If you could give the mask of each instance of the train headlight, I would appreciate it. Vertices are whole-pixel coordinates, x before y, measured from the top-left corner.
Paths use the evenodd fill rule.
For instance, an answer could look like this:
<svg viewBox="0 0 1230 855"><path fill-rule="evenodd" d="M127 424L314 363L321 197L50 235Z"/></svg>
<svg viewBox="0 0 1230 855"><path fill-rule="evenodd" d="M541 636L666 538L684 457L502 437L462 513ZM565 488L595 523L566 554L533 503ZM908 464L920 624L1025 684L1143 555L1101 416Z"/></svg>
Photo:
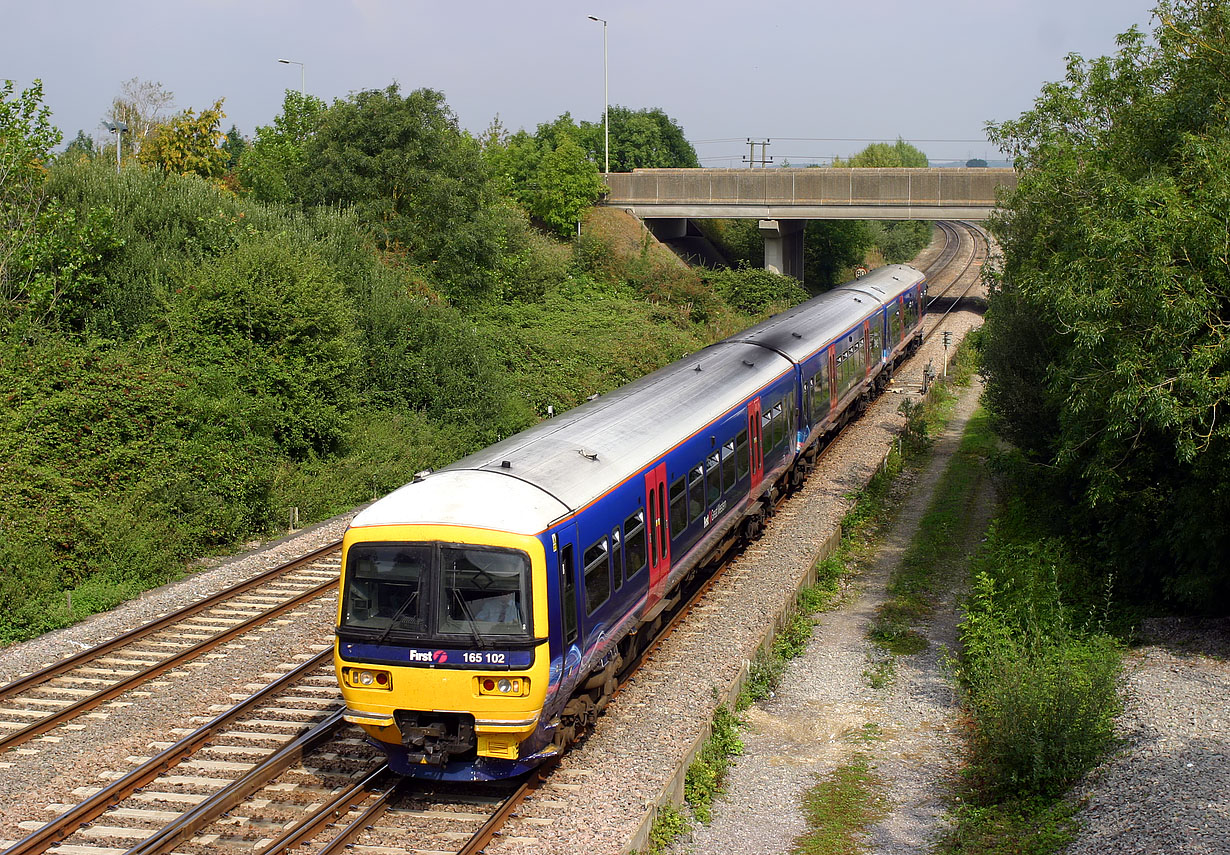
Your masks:
<svg viewBox="0 0 1230 855"><path fill-rule="evenodd" d="M391 673L385 670L370 668L361 668L345 667L343 671L343 681L346 685L358 688L381 689L386 690L391 689Z"/></svg>
<svg viewBox="0 0 1230 855"><path fill-rule="evenodd" d="M529 680L524 677L506 677L486 676L476 678L477 692L480 696L500 696L523 697L529 694Z"/></svg>

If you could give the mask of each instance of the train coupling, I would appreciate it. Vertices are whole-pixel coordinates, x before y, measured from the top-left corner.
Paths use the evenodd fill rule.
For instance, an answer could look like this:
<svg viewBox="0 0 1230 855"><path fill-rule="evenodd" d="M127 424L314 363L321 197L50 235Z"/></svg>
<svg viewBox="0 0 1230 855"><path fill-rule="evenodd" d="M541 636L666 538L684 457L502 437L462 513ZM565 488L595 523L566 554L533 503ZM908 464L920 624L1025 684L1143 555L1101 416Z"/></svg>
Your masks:
<svg viewBox="0 0 1230 855"><path fill-rule="evenodd" d="M409 762L433 765L444 765L452 758L462 755L473 755L476 748L476 740L473 715L465 713L444 713L409 711L398 711L394 715Z"/></svg>

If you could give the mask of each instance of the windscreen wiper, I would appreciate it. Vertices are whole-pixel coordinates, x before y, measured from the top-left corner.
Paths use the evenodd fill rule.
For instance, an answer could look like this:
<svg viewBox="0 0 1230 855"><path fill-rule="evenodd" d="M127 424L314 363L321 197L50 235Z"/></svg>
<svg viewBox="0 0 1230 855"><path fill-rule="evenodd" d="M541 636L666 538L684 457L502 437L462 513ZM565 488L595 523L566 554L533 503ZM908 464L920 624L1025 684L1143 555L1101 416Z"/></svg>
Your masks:
<svg viewBox="0 0 1230 855"><path fill-rule="evenodd" d="M398 621L415 602L419 593L417 589L396 612L390 620L388 625L376 639L375 644L380 644L385 640Z"/></svg>
<svg viewBox="0 0 1230 855"><path fill-rule="evenodd" d="M473 639L480 650L487 649L477 628L475 620L470 610L467 602L455 586L451 589L461 608L463 613L467 620Z"/></svg>

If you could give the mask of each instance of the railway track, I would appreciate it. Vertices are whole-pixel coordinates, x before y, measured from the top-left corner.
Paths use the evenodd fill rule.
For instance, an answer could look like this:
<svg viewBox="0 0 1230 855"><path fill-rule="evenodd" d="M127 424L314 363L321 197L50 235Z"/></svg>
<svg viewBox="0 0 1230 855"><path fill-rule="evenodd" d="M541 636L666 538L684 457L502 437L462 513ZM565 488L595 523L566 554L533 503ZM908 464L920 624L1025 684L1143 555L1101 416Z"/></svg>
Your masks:
<svg viewBox="0 0 1230 855"><path fill-rule="evenodd" d="M219 592L165 616L0 687L0 752L19 747L174 669L180 667L298 607L331 594L336 589L340 562L340 544L332 544L294 561L275 567L237 586Z"/></svg>
<svg viewBox="0 0 1230 855"><path fill-rule="evenodd" d="M151 743L158 752L149 758L129 758L137 765L101 789L81 788L79 804L51 806L60 812L50 823L23 822L27 836L4 849L0 855L22 855L49 851L81 855L231 852L281 853L294 851L371 853L404 852L480 852L524 797L543 786L549 793L535 802L550 805L552 789L565 801L570 783L544 778L546 769L517 785L448 786L399 781L390 776L380 755L364 743L359 730L341 720L342 703L330 668L330 646L295 667L284 666L263 685L246 685L253 693L193 730L184 729L175 743ZM156 667L159 674L209 650L241 632L244 625L272 610L257 611L258 601L284 612L306 597L329 595L336 584L338 553L334 544L302 560L312 585L276 581L289 570L285 567L247 583L243 591L224 592L128 635L0 688L4 706L40 686L59 687L72 680L96 679L80 668L124 669L96 693L111 692L112 698L138 684L136 673ZM932 271L963 265L937 298L964 287L950 302L955 305L977 282L957 284L975 263L977 238L966 228L967 242L955 227ZM657 639L639 658L647 659L721 575L725 562L709 578L698 580ZM205 636L189 644L161 639L160 632ZM155 651L169 652L164 658L148 662ZM265 584L282 590L276 598ZM302 589L288 597L290 586Z"/></svg>
<svg viewBox="0 0 1230 855"><path fill-rule="evenodd" d="M371 846L387 846L391 840L416 840L409 852L478 852L538 779L480 786L442 785L435 787L394 779L380 755L363 741L361 731L341 719L343 706L332 671L332 647L328 646L296 667L289 666L243 700L172 743L152 743L159 753L147 758L132 758L138 765L101 789L80 788L83 800L75 805L52 805L61 811L50 823L22 823L31 833L4 849L4 855L30 855L49 851L74 855L149 855L172 852L190 855L221 852L290 853L310 843L316 852L361 852Z"/></svg>
<svg viewBox="0 0 1230 855"><path fill-rule="evenodd" d="M960 302L982 283L980 271L989 254L989 241L985 232L979 227L963 222L955 223L940 221L938 225L946 236L945 248L933 263L926 269L931 284L925 321L924 341L930 339ZM943 288L936 294L935 287ZM931 270L937 271L934 278Z"/></svg>

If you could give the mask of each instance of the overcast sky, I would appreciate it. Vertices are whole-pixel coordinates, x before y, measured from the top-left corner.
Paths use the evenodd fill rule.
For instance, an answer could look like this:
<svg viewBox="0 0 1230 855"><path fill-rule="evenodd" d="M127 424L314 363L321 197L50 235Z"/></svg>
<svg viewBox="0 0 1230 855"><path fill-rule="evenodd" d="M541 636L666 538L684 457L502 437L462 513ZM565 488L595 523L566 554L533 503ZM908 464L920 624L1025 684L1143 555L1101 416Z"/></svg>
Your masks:
<svg viewBox="0 0 1230 855"><path fill-rule="evenodd" d="M768 155L800 163L856 152L870 141L906 137L934 159L999 158L985 138L984 122L1015 117L1032 104L1044 82L1062 78L1068 52L1094 57L1115 52L1115 36L1134 24L1151 31L1153 0L865 0L798 2L734 2L730 0L452 0L0 0L0 79L13 79L20 88L41 77L47 103L67 142L81 128L94 135L122 82L133 77L159 82L175 94L175 107L201 110L224 96L225 130L234 122L246 136L278 114L284 89L300 87L299 66L277 64L278 57L304 62L307 92L329 100L396 82L406 91L425 86L442 90L463 127L479 134L497 113L509 129L532 128L567 111L578 119L601 120L603 104L603 31L588 15L608 20L610 102L634 108L661 107L680 124L707 166L737 166L747 153L746 138L771 139Z"/></svg>

